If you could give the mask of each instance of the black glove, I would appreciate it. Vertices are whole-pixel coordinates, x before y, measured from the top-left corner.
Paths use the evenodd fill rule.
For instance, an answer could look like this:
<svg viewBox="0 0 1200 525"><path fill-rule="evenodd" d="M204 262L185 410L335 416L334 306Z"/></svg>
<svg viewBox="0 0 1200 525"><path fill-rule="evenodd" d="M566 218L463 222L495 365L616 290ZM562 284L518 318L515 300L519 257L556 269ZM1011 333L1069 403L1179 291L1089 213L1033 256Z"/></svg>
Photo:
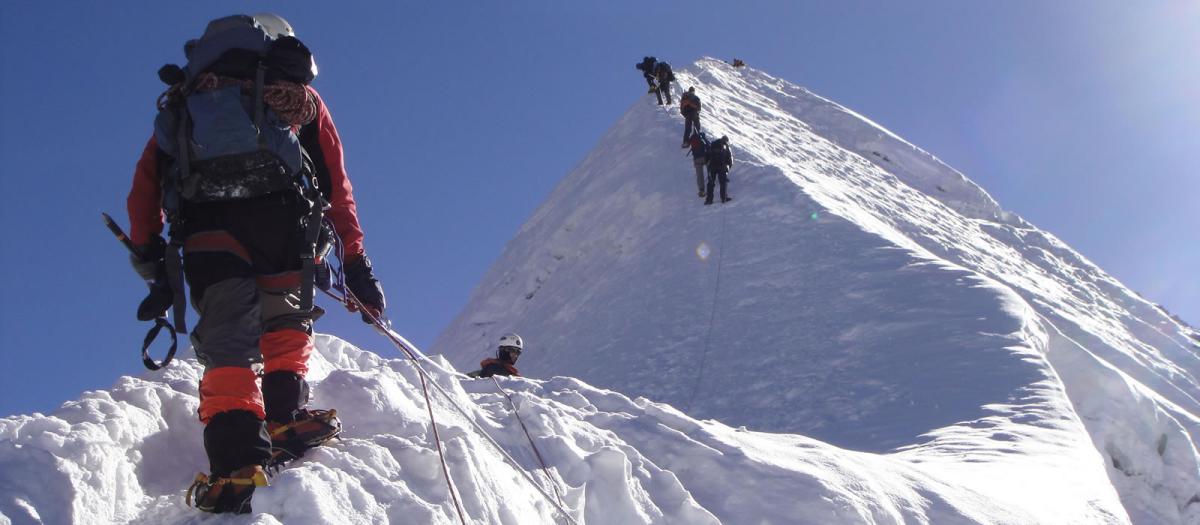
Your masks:
<svg viewBox="0 0 1200 525"><path fill-rule="evenodd" d="M380 317L386 307L386 300L380 283L373 274L370 260L364 255L358 260L346 266L344 270L346 285L350 292L366 307L371 310L372 315ZM364 322L371 323L370 317L364 313L362 317Z"/></svg>
<svg viewBox="0 0 1200 525"><path fill-rule="evenodd" d="M133 268L143 280L152 283L165 278L165 254L166 244L162 237L157 237L149 243L137 246L137 253L130 253L130 263Z"/></svg>
<svg viewBox="0 0 1200 525"><path fill-rule="evenodd" d="M140 255L131 254L130 262L135 271L146 281L149 287L148 295L142 300L137 309L137 319L143 321L148 321L164 315L167 309L173 305L174 296L167 279L166 272L165 257L166 243L161 237L157 237L150 243L136 247Z"/></svg>

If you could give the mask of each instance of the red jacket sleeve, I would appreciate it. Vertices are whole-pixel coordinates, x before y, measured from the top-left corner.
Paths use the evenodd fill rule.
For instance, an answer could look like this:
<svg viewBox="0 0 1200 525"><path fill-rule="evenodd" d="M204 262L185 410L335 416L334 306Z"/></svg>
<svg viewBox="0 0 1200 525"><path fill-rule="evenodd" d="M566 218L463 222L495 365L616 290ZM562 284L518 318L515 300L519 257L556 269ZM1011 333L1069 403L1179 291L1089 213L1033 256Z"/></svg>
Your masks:
<svg viewBox="0 0 1200 525"><path fill-rule="evenodd" d="M349 264L359 259L364 253L363 234L357 215L356 204L352 193L353 189L344 166L344 155L339 135L327 107L314 88L309 87L318 105L318 116L311 126L316 126L316 132L318 152L310 151L310 155L314 157L314 161L322 163L328 177L329 189L328 197L332 208L327 212L344 246L345 263ZM316 168L321 171L322 166Z"/></svg>
<svg viewBox="0 0 1200 525"><path fill-rule="evenodd" d="M155 137L151 136L136 166L131 189L127 199L127 208L130 224L130 239L136 245L147 244L152 237L162 234L164 216L161 205L161 188L158 170L158 148Z"/></svg>

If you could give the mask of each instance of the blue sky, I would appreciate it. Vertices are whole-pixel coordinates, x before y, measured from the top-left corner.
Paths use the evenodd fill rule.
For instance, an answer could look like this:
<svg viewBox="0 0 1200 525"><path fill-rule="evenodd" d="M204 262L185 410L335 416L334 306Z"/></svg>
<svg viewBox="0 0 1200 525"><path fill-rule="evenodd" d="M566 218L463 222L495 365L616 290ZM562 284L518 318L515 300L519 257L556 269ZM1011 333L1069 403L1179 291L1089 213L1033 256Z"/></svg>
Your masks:
<svg viewBox="0 0 1200 525"><path fill-rule="evenodd" d="M108 211L125 224L124 204L134 163L151 129L160 64L182 61L182 42L199 35L208 19L237 12L275 11L289 19L316 54L322 72L316 82L340 129L370 253L389 296L391 319L417 344L427 346L464 304L471 290L517 228L645 88L633 64L648 53L681 67L702 56L741 57L752 66L797 83L858 111L961 170L1010 209L1054 233L1136 291L1200 325L1200 225L1194 155L1200 151L1200 4L1192 2L1040 1L982 2L930 1L917 6L874 2L540 2L343 4L330 2L256 3L220 1L181 3L0 3L0 149L7 200L0 208L6 264L0 334L0 415L51 410L86 389L107 388L122 374L141 373L137 347L146 327L133 316L144 289L100 223L99 211ZM318 328L383 352L384 343L349 314L330 312ZM680 164L681 198L688 198L688 165Z"/></svg>

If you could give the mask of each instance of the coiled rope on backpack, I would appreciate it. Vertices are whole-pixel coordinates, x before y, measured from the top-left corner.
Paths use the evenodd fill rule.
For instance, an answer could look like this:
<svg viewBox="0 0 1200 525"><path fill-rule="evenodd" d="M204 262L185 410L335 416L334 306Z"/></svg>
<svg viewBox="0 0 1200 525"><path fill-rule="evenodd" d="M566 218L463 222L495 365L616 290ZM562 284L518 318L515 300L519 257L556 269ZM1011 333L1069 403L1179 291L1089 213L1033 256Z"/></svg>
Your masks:
<svg viewBox="0 0 1200 525"><path fill-rule="evenodd" d="M310 90L302 84L285 81L277 81L263 86L262 91L263 102L269 107L285 122L294 126L302 126L311 122L316 118L318 111L317 103ZM203 73L197 77L191 90L193 92L203 92L212 91L232 86L240 86L245 93L253 93L256 84L256 80L221 76L211 73Z"/></svg>
<svg viewBox="0 0 1200 525"><path fill-rule="evenodd" d="M281 120L292 126L302 126L312 122L318 116L318 108L316 100L311 91L305 86L299 83L284 81L277 81L263 86L262 92L263 102L277 114ZM192 93L213 91L231 86L240 86L245 93L254 93L256 81L252 79L243 79L217 75L213 73L204 73L196 77L190 88L181 83L173 84L159 96L156 105L161 110L174 101L179 100Z"/></svg>

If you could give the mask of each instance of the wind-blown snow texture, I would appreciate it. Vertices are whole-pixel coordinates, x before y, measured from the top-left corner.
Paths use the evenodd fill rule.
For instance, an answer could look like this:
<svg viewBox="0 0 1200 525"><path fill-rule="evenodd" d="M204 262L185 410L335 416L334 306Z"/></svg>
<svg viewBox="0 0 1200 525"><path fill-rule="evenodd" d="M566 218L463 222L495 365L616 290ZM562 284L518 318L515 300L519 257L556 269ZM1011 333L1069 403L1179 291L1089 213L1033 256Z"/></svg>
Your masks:
<svg viewBox="0 0 1200 525"><path fill-rule="evenodd" d="M437 356L432 378L539 481L558 485L574 521L590 524L673 523L1200 523L1198 357L1187 331L1053 237L1000 208L984 191L931 156L842 107L762 73L704 60L676 76L704 96L706 129L731 136L736 156L730 204L703 207L693 192L690 161L677 146L683 125L677 114L640 100L518 233L434 349L467 369L487 354L498 334L516 330L528 340L521 370L546 380L503 378L550 469L548 482L504 397L490 380L467 380ZM121 378L111 390L90 392L53 413L0 418L0 523L457 523L442 477L413 363L365 352L331 336L320 336L312 364L313 406L338 408L345 424L343 439L309 453L254 495L254 515L211 519L183 506L182 491L206 467L196 415L199 365L189 358L160 373ZM563 523L552 506L439 396L433 405L466 513L473 523Z"/></svg>
<svg viewBox="0 0 1200 525"><path fill-rule="evenodd" d="M731 174L732 203L704 207L696 197L677 108L657 108L647 96L633 106L518 232L433 349L466 368L486 356L499 333L516 330L529 342L520 368L533 377L571 375L598 386L671 404L690 415L762 431L795 433L914 465L943 481L974 490L999 506L1048 522L1200 523L1200 471L1195 441L1200 435L1200 359L1193 334L1050 234L1003 210L984 190L934 157L855 113L781 79L707 59L678 74L680 88L695 86L705 105L701 120L710 136L729 135L737 162Z"/></svg>
<svg viewBox="0 0 1200 525"><path fill-rule="evenodd" d="M1039 516L941 478L906 459L839 449L802 436L759 433L691 419L668 406L595 388L569 377L549 380L500 379L515 400L577 524L688 523L872 523L988 521L1028 524ZM199 424L195 417L200 367L194 358L176 362L165 373L123 378L109 391L90 392L48 416L38 414L0 419L0 523L197 523L203 518L184 504L182 494L195 472L206 470ZM341 440L311 452L256 492L251 516L227 516L225 522L266 524L345 523L457 523L430 436L416 371L410 361L384 359L328 336L320 336L310 376L316 406L339 406L345 429ZM566 523L535 490L439 396L434 404L451 469L468 517L474 523ZM434 377L540 483L548 483L505 399L490 380L466 380L441 366L428 366ZM1086 514L1098 519L1111 517L1100 502Z"/></svg>

